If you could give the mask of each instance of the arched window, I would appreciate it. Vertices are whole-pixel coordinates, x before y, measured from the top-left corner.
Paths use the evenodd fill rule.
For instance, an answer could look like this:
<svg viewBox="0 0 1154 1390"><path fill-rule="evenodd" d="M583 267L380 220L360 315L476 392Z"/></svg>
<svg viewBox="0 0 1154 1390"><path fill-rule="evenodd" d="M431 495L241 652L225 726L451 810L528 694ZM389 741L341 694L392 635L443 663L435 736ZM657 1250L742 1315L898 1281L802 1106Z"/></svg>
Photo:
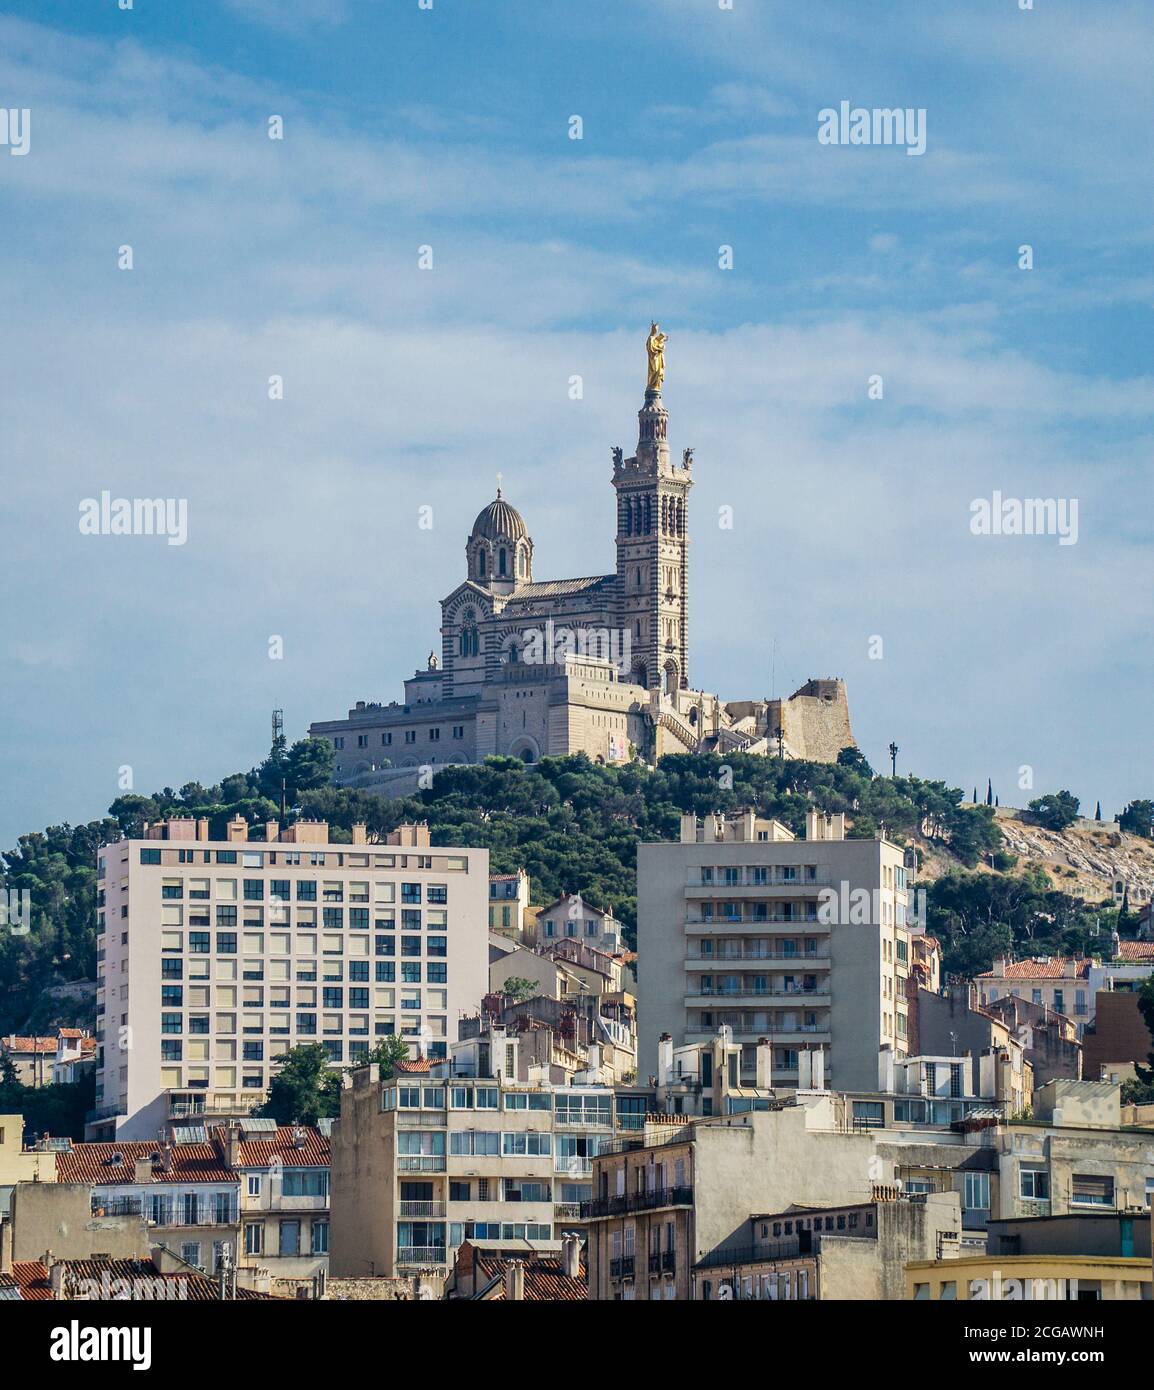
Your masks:
<svg viewBox="0 0 1154 1390"><path fill-rule="evenodd" d="M498 553L498 577L506 577L507 573L507 551L503 546Z"/></svg>
<svg viewBox="0 0 1154 1390"><path fill-rule="evenodd" d="M523 548L518 551L519 557L519 573L523 579L527 573L527 551Z"/></svg>
<svg viewBox="0 0 1154 1390"><path fill-rule="evenodd" d="M478 550L476 562L477 578L484 578L486 573L486 555L483 548Z"/></svg>

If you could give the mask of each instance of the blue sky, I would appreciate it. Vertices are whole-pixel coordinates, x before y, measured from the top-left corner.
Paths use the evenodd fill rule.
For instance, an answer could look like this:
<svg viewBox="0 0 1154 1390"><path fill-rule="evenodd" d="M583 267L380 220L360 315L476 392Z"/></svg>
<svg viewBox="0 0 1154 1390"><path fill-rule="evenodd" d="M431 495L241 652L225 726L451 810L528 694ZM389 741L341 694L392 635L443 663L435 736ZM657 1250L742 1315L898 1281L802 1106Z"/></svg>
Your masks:
<svg viewBox="0 0 1154 1390"><path fill-rule="evenodd" d="M785 5L765 0L595 0L580 4L417 0L140 0L42 1L0 7L0 105L32 111L30 155L0 158L5 267L0 302L8 348L0 381L5 497L0 522L5 677L0 693L0 837L103 812L129 765L137 791L214 778L260 759L274 705L293 736L361 699L390 699L438 640L438 601L462 576L464 538L500 472L531 530L539 579L613 568L609 446L634 444L649 318L666 328L671 445L697 451L691 522L691 683L731 698L788 693L812 674L846 677L857 739L878 767L896 738L900 768L969 788L991 776L1004 804L1064 786L1107 812L1154 790L1149 748L1152 376L1149 12L1140 2L1091 7L1071 1ZM818 144L818 111L844 100L861 106L926 108L927 152ZM188 499L189 541L80 535L78 504L106 489L114 495ZM971 535L970 502L1003 495L1079 499L1079 540ZM284 376L285 400L267 400L269 375ZM267 140L269 116L284 118L285 140ZM1035 269L1017 268L1021 244L1034 246ZM434 247L434 270L416 268L422 244ZM1020 766L1033 768L1034 792L1018 790Z"/></svg>

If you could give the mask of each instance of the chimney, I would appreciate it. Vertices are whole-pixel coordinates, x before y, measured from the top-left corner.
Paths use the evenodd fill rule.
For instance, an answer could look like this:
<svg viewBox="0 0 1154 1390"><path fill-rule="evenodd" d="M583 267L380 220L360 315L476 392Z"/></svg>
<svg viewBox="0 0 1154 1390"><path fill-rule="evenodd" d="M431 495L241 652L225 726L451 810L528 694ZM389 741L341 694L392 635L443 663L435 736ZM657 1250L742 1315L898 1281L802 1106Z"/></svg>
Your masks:
<svg viewBox="0 0 1154 1390"><path fill-rule="evenodd" d="M365 845L367 842L367 825L363 822L357 822L352 825L351 830L351 842L355 845Z"/></svg>
<svg viewBox="0 0 1154 1390"><path fill-rule="evenodd" d="M684 844L689 843L695 843L697 839L697 816L692 813L683 813L680 819L680 842Z"/></svg>
<svg viewBox="0 0 1154 1390"><path fill-rule="evenodd" d="M161 1166L164 1173L170 1174L173 1169L174 1150L170 1140L166 1140L161 1148Z"/></svg>
<svg viewBox="0 0 1154 1390"><path fill-rule="evenodd" d="M587 1051L587 1069L592 1078L595 1082L600 1072L602 1052L600 1043L590 1042Z"/></svg>
<svg viewBox="0 0 1154 1390"><path fill-rule="evenodd" d="M198 818L196 822L196 839L199 841L207 841L209 838L209 831L210 823L208 818Z"/></svg>
<svg viewBox="0 0 1154 1390"><path fill-rule="evenodd" d="M276 819L266 821L265 826L265 839L266 843L276 843L279 838L279 823Z"/></svg>
<svg viewBox="0 0 1154 1390"><path fill-rule="evenodd" d="M878 1067L878 1089L883 1094L894 1094L895 1080L894 1053L888 1045L879 1049Z"/></svg>
<svg viewBox="0 0 1154 1390"><path fill-rule="evenodd" d="M12 1269L14 1240L11 1216L0 1221L0 1274L10 1274Z"/></svg>
<svg viewBox="0 0 1154 1390"><path fill-rule="evenodd" d="M571 1234L564 1237L562 1241L561 1260L562 1272L565 1277L576 1279L580 1279L580 1254L581 1242L579 1237Z"/></svg>
<svg viewBox="0 0 1154 1390"><path fill-rule="evenodd" d="M146 1156L134 1160L134 1183L139 1184L145 1184L150 1182L152 1177L152 1159Z"/></svg>
<svg viewBox="0 0 1154 1390"><path fill-rule="evenodd" d="M812 1053L806 1046L798 1051L798 1075L797 1090L802 1091L809 1091L812 1087Z"/></svg>
<svg viewBox="0 0 1154 1390"><path fill-rule="evenodd" d="M818 1047L812 1053L812 1090L821 1091L825 1090L825 1066L826 1052L824 1048Z"/></svg>
<svg viewBox="0 0 1154 1390"><path fill-rule="evenodd" d="M240 1166L240 1126L234 1122L228 1125L226 1131L226 1159L228 1168L233 1171Z"/></svg>
<svg viewBox="0 0 1154 1390"><path fill-rule="evenodd" d="M228 822L226 829L226 840L230 843L243 842L247 841L248 826L244 818L237 814L233 819Z"/></svg>
<svg viewBox="0 0 1154 1390"><path fill-rule="evenodd" d="M505 1295L506 1301L524 1301L525 1296L524 1287L524 1265L522 1261L514 1259L510 1261L506 1268L505 1275Z"/></svg>
<svg viewBox="0 0 1154 1390"><path fill-rule="evenodd" d="M755 1078L757 1090L772 1090L772 1064L773 1052L772 1045L766 1037L760 1037L756 1045L755 1064Z"/></svg>
<svg viewBox="0 0 1154 1390"><path fill-rule="evenodd" d="M670 1033L663 1033L660 1037L658 1043L658 1069L657 1084L659 1089L669 1085L672 1078L673 1060L673 1041Z"/></svg>
<svg viewBox="0 0 1154 1390"><path fill-rule="evenodd" d="M65 1297L65 1279L66 1267L62 1261L53 1261L52 1251L45 1252L44 1263L49 1272L49 1277L53 1298L62 1301Z"/></svg>

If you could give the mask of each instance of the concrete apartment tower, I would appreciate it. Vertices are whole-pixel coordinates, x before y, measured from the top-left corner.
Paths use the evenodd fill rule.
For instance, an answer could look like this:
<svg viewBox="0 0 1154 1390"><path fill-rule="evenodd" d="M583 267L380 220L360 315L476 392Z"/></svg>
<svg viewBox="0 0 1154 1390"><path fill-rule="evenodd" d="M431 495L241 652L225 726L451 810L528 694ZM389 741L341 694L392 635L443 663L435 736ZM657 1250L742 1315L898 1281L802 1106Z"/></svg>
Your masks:
<svg viewBox="0 0 1154 1390"><path fill-rule="evenodd" d="M238 816L216 840L206 819L176 818L145 827L143 837L103 845L98 852L97 1099L86 1137L95 1140L152 1140L174 1119L243 1117L264 1099L279 1058L293 1046L320 1043L334 1068L354 1064L385 1036L406 1038L414 1055L445 1057L462 1013L472 1013L488 985L488 850L431 847L427 825L402 825L382 842L369 842L363 825L353 827L352 843L331 843L325 822L268 823L261 839L249 839L249 826Z"/></svg>
<svg viewBox="0 0 1154 1390"><path fill-rule="evenodd" d="M783 1090L829 1087L844 1089L876 1087L879 1048L889 1047L897 1058L908 1054L909 884L903 849L883 839L851 840L844 836L844 817L809 813L806 839L798 840L786 826L745 811L731 815L683 816L680 841L638 846L639 1068L642 1077L659 1073L658 1040L667 1033L677 1047L706 1042L725 1026L741 1049L740 1075L750 1084ZM770 1043L771 1075L765 1077L765 1043Z"/></svg>

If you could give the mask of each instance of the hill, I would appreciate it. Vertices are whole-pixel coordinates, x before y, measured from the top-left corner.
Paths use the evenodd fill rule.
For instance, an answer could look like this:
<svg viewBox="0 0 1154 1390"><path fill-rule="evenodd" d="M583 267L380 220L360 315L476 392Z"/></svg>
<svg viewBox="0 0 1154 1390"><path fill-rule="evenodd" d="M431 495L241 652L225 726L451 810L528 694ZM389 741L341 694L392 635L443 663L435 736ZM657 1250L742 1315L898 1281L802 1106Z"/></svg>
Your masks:
<svg viewBox="0 0 1154 1390"><path fill-rule="evenodd" d="M328 820L333 840L348 840L353 823L364 820L371 835L383 834L405 820L426 820L435 844L488 846L494 873L523 867L531 874L536 904L577 889L600 908L612 905L630 933L635 925L635 849L639 841L674 838L683 812L731 811L747 805L801 833L808 809L846 813L852 837L870 838L882 827L891 839L917 847L928 892L929 929L942 940L947 970L985 969L998 951L1099 950L1116 924L1126 934L1134 926L1103 905L1116 864L1154 860L1150 843L1122 835L1119 845L1086 843L1070 831L1048 839L1034 828L997 819L991 807L964 805L961 790L911 777L874 777L863 761L829 764L746 756L675 755L653 767L596 765L583 755L525 764L516 759L491 759L482 765L446 768L419 796L397 801L329 786L330 746L309 738L287 749L281 742L259 766L208 788L194 782L147 797L130 794L113 802L106 819L75 827L66 824L21 836L17 847L0 857L5 887L29 890L33 909L29 935L0 934L0 1032L21 1031L32 1016L42 1026L73 1020L51 1016L66 1006L44 993L55 986L95 978L95 850L100 841L139 834L143 822L174 814L206 816L220 839L226 820L239 813L254 824L275 818L282 780L294 815Z"/></svg>

